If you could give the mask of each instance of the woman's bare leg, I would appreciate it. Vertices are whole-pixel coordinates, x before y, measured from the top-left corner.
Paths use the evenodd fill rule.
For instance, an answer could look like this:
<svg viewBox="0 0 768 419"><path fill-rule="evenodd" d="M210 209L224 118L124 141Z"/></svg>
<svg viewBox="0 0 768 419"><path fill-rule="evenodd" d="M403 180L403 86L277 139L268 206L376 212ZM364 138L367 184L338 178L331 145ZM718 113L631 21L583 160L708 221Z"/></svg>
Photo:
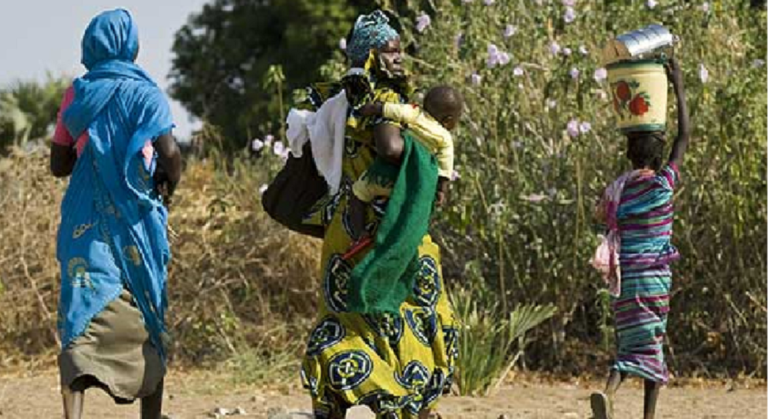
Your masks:
<svg viewBox="0 0 768 419"><path fill-rule="evenodd" d="M654 419L655 415L656 406L661 387L661 383L659 382L649 380L645 380L644 397L644 419Z"/></svg>
<svg viewBox="0 0 768 419"><path fill-rule="evenodd" d="M596 392L591 395L590 400L594 418L597 419L613 419L613 399L616 392L627 375L626 373L623 373L616 370L611 370L604 392Z"/></svg>
<svg viewBox="0 0 768 419"><path fill-rule="evenodd" d="M162 379L154 393L141 399L141 419L162 419L162 402L164 385L164 381Z"/></svg>
<svg viewBox="0 0 768 419"><path fill-rule="evenodd" d="M84 391L72 391L69 387L64 387L62 390L62 395L65 419L81 419L83 410L84 396Z"/></svg>
<svg viewBox="0 0 768 419"><path fill-rule="evenodd" d="M616 370L611 370L608 380L606 384L605 392L611 399L627 376L627 373Z"/></svg>

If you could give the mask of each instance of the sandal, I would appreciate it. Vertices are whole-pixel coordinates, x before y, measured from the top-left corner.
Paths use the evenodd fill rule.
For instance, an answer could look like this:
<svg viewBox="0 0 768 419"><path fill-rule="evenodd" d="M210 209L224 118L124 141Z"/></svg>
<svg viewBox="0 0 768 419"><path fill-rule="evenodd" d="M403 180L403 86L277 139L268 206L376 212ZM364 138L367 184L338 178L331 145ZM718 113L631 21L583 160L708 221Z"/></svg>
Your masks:
<svg viewBox="0 0 768 419"><path fill-rule="evenodd" d="M596 392L591 394L590 401L593 415L593 419L613 419L611 404L610 400L606 394L602 392Z"/></svg>

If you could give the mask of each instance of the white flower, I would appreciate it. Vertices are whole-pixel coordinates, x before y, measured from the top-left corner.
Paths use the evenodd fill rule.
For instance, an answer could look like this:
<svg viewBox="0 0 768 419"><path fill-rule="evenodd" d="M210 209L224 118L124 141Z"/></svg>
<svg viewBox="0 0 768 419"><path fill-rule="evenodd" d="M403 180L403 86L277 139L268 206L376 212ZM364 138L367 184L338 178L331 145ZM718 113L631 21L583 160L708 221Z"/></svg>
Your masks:
<svg viewBox="0 0 768 419"><path fill-rule="evenodd" d="M495 2L495 0L485 0L484 2L486 6L489 6L494 4Z"/></svg>
<svg viewBox="0 0 768 419"><path fill-rule="evenodd" d="M701 4L700 9L705 13L709 12L710 8L709 2L705 2Z"/></svg>
<svg viewBox="0 0 768 419"><path fill-rule="evenodd" d="M268 188L268 185L264 184L259 189L259 194L262 195L265 193Z"/></svg>
<svg viewBox="0 0 768 419"><path fill-rule="evenodd" d="M519 90L524 90L524 86L523 83L518 83L518 85L517 85Z"/></svg>
<svg viewBox="0 0 768 419"><path fill-rule="evenodd" d="M266 147L270 147L274 141L274 136L270 134L269 134L265 136L264 140L264 144Z"/></svg>
<svg viewBox="0 0 768 419"><path fill-rule="evenodd" d="M416 25L416 29L419 33L423 33L426 29L428 27L431 25L431 20L430 16L425 13L422 12L416 19L417 23Z"/></svg>
<svg viewBox="0 0 768 419"><path fill-rule="evenodd" d="M499 65L501 66L505 65L509 63L511 59L510 55L506 52L498 50L500 49L494 44L489 44L487 48L488 57L486 63L489 69Z"/></svg>
<svg viewBox="0 0 768 419"><path fill-rule="evenodd" d="M257 138L251 141L251 147L253 151L257 152L263 149L265 145L265 143L261 140Z"/></svg>
<svg viewBox="0 0 768 419"><path fill-rule="evenodd" d="M498 64L499 56L499 51L498 47L494 44L488 44L487 49L487 55L486 64L488 68L493 68Z"/></svg>
<svg viewBox="0 0 768 419"><path fill-rule="evenodd" d="M278 141L274 143L273 149L273 153L278 156L283 156L285 152L286 148L284 144L283 143Z"/></svg>
<svg viewBox="0 0 768 419"><path fill-rule="evenodd" d="M583 55L588 55L589 53L585 46L583 45L582 44L579 48L579 52Z"/></svg>
<svg viewBox="0 0 768 419"><path fill-rule="evenodd" d="M562 0L562 4L567 7L574 7L576 3L576 0Z"/></svg>
<svg viewBox="0 0 768 419"><path fill-rule="evenodd" d="M520 66L516 66L513 70L513 75L516 77L522 76L524 73L524 69Z"/></svg>
<svg viewBox="0 0 768 419"><path fill-rule="evenodd" d="M512 143L512 147L516 149L519 149L523 148L524 145L522 141L513 141Z"/></svg>
<svg viewBox="0 0 768 419"><path fill-rule="evenodd" d="M572 54L572 50L570 48L566 47L562 50L563 55L568 56L570 56Z"/></svg>
<svg viewBox="0 0 768 419"><path fill-rule="evenodd" d="M601 67L601 68L596 69L593 76L595 81L599 83L603 81L607 78L607 71L606 69Z"/></svg>
<svg viewBox="0 0 768 419"><path fill-rule="evenodd" d="M597 93L599 98L604 101L608 99L608 94L603 90L601 90Z"/></svg>
<svg viewBox="0 0 768 419"><path fill-rule="evenodd" d="M570 137L574 138L578 137L580 133L579 126L579 121L575 119L571 119L567 124L566 128L567 132Z"/></svg>
<svg viewBox="0 0 768 419"><path fill-rule="evenodd" d="M580 72L577 67L574 67L570 70L569 75L570 75L572 79L578 79Z"/></svg>
<svg viewBox="0 0 768 419"><path fill-rule="evenodd" d="M516 34L517 30L517 27L513 25L507 25L503 34L504 38L509 38Z"/></svg>
<svg viewBox="0 0 768 419"><path fill-rule="evenodd" d="M591 123L590 123L586 121L582 121L579 125L579 130L581 134L585 134L588 133L591 129Z"/></svg>
<svg viewBox="0 0 768 419"><path fill-rule="evenodd" d="M651 9L655 8L655 7L657 4L656 0L647 0L646 3L647 8Z"/></svg>
<svg viewBox="0 0 768 419"><path fill-rule="evenodd" d="M702 64L700 64L699 69L699 77L702 83L707 83L709 77L709 73L707 68Z"/></svg>
<svg viewBox="0 0 768 419"><path fill-rule="evenodd" d="M571 7L567 7L564 16L564 21L567 23L571 23L576 19L576 15L575 10Z"/></svg>
<svg viewBox="0 0 768 419"><path fill-rule="evenodd" d="M340 49L345 51L347 47L347 42L346 38L341 38L339 41L339 47Z"/></svg>
<svg viewBox="0 0 768 419"><path fill-rule="evenodd" d="M764 60L760 59L755 59L752 63L752 67L755 68L759 68L765 65L766 62Z"/></svg>
<svg viewBox="0 0 768 419"><path fill-rule="evenodd" d="M506 52L500 52L497 58L497 61L499 65L503 66L507 64L511 61L511 59L510 55Z"/></svg>
<svg viewBox="0 0 768 419"><path fill-rule="evenodd" d="M471 78L470 76L472 84L476 86L480 85L482 80L482 76L475 72L476 73L472 73Z"/></svg>
<svg viewBox="0 0 768 419"><path fill-rule="evenodd" d="M451 174L450 180L452 181L456 181L460 179L461 178L460 174L457 170L453 170L453 171Z"/></svg>
<svg viewBox="0 0 768 419"><path fill-rule="evenodd" d="M553 109L556 108L557 104L557 100L553 99L550 98L546 100L546 105L549 109Z"/></svg>
<svg viewBox="0 0 768 419"><path fill-rule="evenodd" d="M549 49L552 55L556 55L560 52L561 48L557 42L553 40L549 47Z"/></svg>

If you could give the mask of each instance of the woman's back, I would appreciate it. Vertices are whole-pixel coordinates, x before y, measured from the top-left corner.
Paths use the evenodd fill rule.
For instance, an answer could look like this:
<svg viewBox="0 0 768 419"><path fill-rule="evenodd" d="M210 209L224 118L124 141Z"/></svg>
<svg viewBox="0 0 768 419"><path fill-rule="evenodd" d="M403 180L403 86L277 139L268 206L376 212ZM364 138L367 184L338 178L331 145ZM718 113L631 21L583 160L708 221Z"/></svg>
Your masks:
<svg viewBox="0 0 768 419"><path fill-rule="evenodd" d="M674 187L678 177L678 172L673 164L669 164L658 172L640 176L627 182L623 190L617 215L621 237L621 249L620 256L622 265L648 265L666 263L677 257L677 251L671 244L674 212L672 202Z"/></svg>

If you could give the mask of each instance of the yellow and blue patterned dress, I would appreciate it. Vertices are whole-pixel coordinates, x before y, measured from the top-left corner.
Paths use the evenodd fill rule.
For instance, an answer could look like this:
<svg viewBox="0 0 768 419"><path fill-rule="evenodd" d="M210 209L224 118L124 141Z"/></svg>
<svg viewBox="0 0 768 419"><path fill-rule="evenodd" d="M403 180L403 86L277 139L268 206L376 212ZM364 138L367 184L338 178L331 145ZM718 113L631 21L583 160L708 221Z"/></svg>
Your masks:
<svg viewBox="0 0 768 419"><path fill-rule="evenodd" d="M354 183L372 164L376 155L373 140L373 127L379 123L392 123L384 120L361 120L350 114L347 125L342 184L339 193L318 203L307 222L319 222L327 227L322 251L321 270L322 291L317 321L310 335L302 368L302 382L311 394L316 418L343 418L347 408L353 405L366 404L382 417L415 418L422 409L433 408L441 394L449 389L458 352L458 330L442 278L439 248L427 234L418 250L420 267L412 295L401 305L399 314L365 315L346 311L347 281L354 266L365 256L365 251L346 262L342 257L352 242L349 226L347 201ZM400 103L406 101L401 88L393 83L377 83L371 78L373 101ZM310 101L315 107L342 88L340 83L310 87ZM386 210L386 200L382 198L373 202L369 210L368 219L375 225Z"/></svg>

